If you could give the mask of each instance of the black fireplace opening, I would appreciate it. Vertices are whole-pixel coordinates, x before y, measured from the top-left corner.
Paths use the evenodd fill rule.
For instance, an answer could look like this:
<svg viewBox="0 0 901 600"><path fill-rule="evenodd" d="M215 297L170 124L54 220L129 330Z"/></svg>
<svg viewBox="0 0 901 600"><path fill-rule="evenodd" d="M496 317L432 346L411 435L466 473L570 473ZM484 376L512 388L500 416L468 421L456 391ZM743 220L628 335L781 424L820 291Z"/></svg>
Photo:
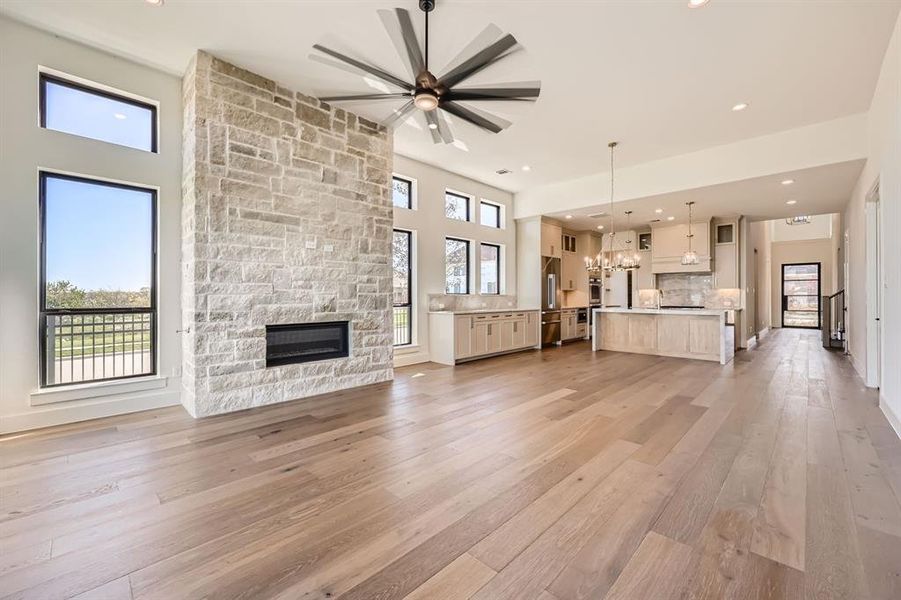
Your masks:
<svg viewBox="0 0 901 600"><path fill-rule="evenodd" d="M349 356L349 321L335 321L297 324L266 325L266 366L268 367L338 358Z"/></svg>

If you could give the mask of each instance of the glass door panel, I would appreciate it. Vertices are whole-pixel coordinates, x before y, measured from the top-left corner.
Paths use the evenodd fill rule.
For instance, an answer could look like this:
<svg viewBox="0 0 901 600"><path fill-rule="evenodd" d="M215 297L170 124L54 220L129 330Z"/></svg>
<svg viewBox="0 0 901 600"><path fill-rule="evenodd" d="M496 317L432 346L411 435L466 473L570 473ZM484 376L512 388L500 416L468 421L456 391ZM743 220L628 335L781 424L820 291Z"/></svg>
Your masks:
<svg viewBox="0 0 901 600"><path fill-rule="evenodd" d="M804 264L782 264L782 327L793 327L819 329L820 325L820 263L808 263Z"/></svg>

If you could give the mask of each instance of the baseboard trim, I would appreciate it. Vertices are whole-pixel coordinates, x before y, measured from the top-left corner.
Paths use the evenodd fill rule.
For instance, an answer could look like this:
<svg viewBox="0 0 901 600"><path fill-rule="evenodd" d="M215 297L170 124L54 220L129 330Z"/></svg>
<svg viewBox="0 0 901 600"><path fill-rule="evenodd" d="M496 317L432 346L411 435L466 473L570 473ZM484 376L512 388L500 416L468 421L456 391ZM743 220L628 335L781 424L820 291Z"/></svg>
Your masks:
<svg viewBox="0 0 901 600"><path fill-rule="evenodd" d="M55 404L23 413L0 416L0 434L13 433L65 424L171 406L180 405L180 393L176 390L167 390L162 392L134 395L125 398L103 399L87 402L74 401L66 403Z"/></svg>
<svg viewBox="0 0 901 600"><path fill-rule="evenodd" d="M758 340L763 338L768 334L770 330L770 326L767 326L757 333L757 338Z"/></svg>
<svg viewBox="0 0 901 600"><path fill-rule="evenodd" d="M421 352L413 352L402 354L395 353L394 358L394 368L429 362L430 358L429 353L420 351Z"/></svg>
<svg viewBox="0 0 901 600"><path fill-rule="evenodd" d="M898 437L901 438L901 417L894 412L883 395L880 389L879 402L879 406L891 426Z"/></svg>

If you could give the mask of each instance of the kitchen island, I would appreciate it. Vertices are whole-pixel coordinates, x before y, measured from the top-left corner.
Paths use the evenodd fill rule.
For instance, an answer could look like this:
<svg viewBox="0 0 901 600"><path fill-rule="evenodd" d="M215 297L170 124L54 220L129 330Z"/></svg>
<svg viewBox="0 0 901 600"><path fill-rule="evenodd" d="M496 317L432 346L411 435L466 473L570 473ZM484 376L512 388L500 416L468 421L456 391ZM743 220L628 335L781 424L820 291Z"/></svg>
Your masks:
<svg viewBox="0 0 901 600"><path fill-rule="evenodd" d="M597 308L593 310L592 351L604 350L716 361L723 365L734 358L735 328L726 321L727 310L721 309L689 309Z"/></svg>

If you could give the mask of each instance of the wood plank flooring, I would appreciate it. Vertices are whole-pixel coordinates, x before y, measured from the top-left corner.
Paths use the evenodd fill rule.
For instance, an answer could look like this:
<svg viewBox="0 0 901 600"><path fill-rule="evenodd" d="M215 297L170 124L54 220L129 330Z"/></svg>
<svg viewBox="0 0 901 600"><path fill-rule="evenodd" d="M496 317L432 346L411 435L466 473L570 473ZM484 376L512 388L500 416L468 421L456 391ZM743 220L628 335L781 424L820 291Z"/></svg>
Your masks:
<svg viewBox="0 0 901 600"><path fill-rule="evenodd" d="M817 332L780 329L728 365L607 352L592 353L586 343L489 359L455 367L426 364L397 369L396 381L195 422L177 407L0 437L0 598L81 599L279 598L545 600L606 599L901 599L901 444L844 356L821 349Z"/></svg>

